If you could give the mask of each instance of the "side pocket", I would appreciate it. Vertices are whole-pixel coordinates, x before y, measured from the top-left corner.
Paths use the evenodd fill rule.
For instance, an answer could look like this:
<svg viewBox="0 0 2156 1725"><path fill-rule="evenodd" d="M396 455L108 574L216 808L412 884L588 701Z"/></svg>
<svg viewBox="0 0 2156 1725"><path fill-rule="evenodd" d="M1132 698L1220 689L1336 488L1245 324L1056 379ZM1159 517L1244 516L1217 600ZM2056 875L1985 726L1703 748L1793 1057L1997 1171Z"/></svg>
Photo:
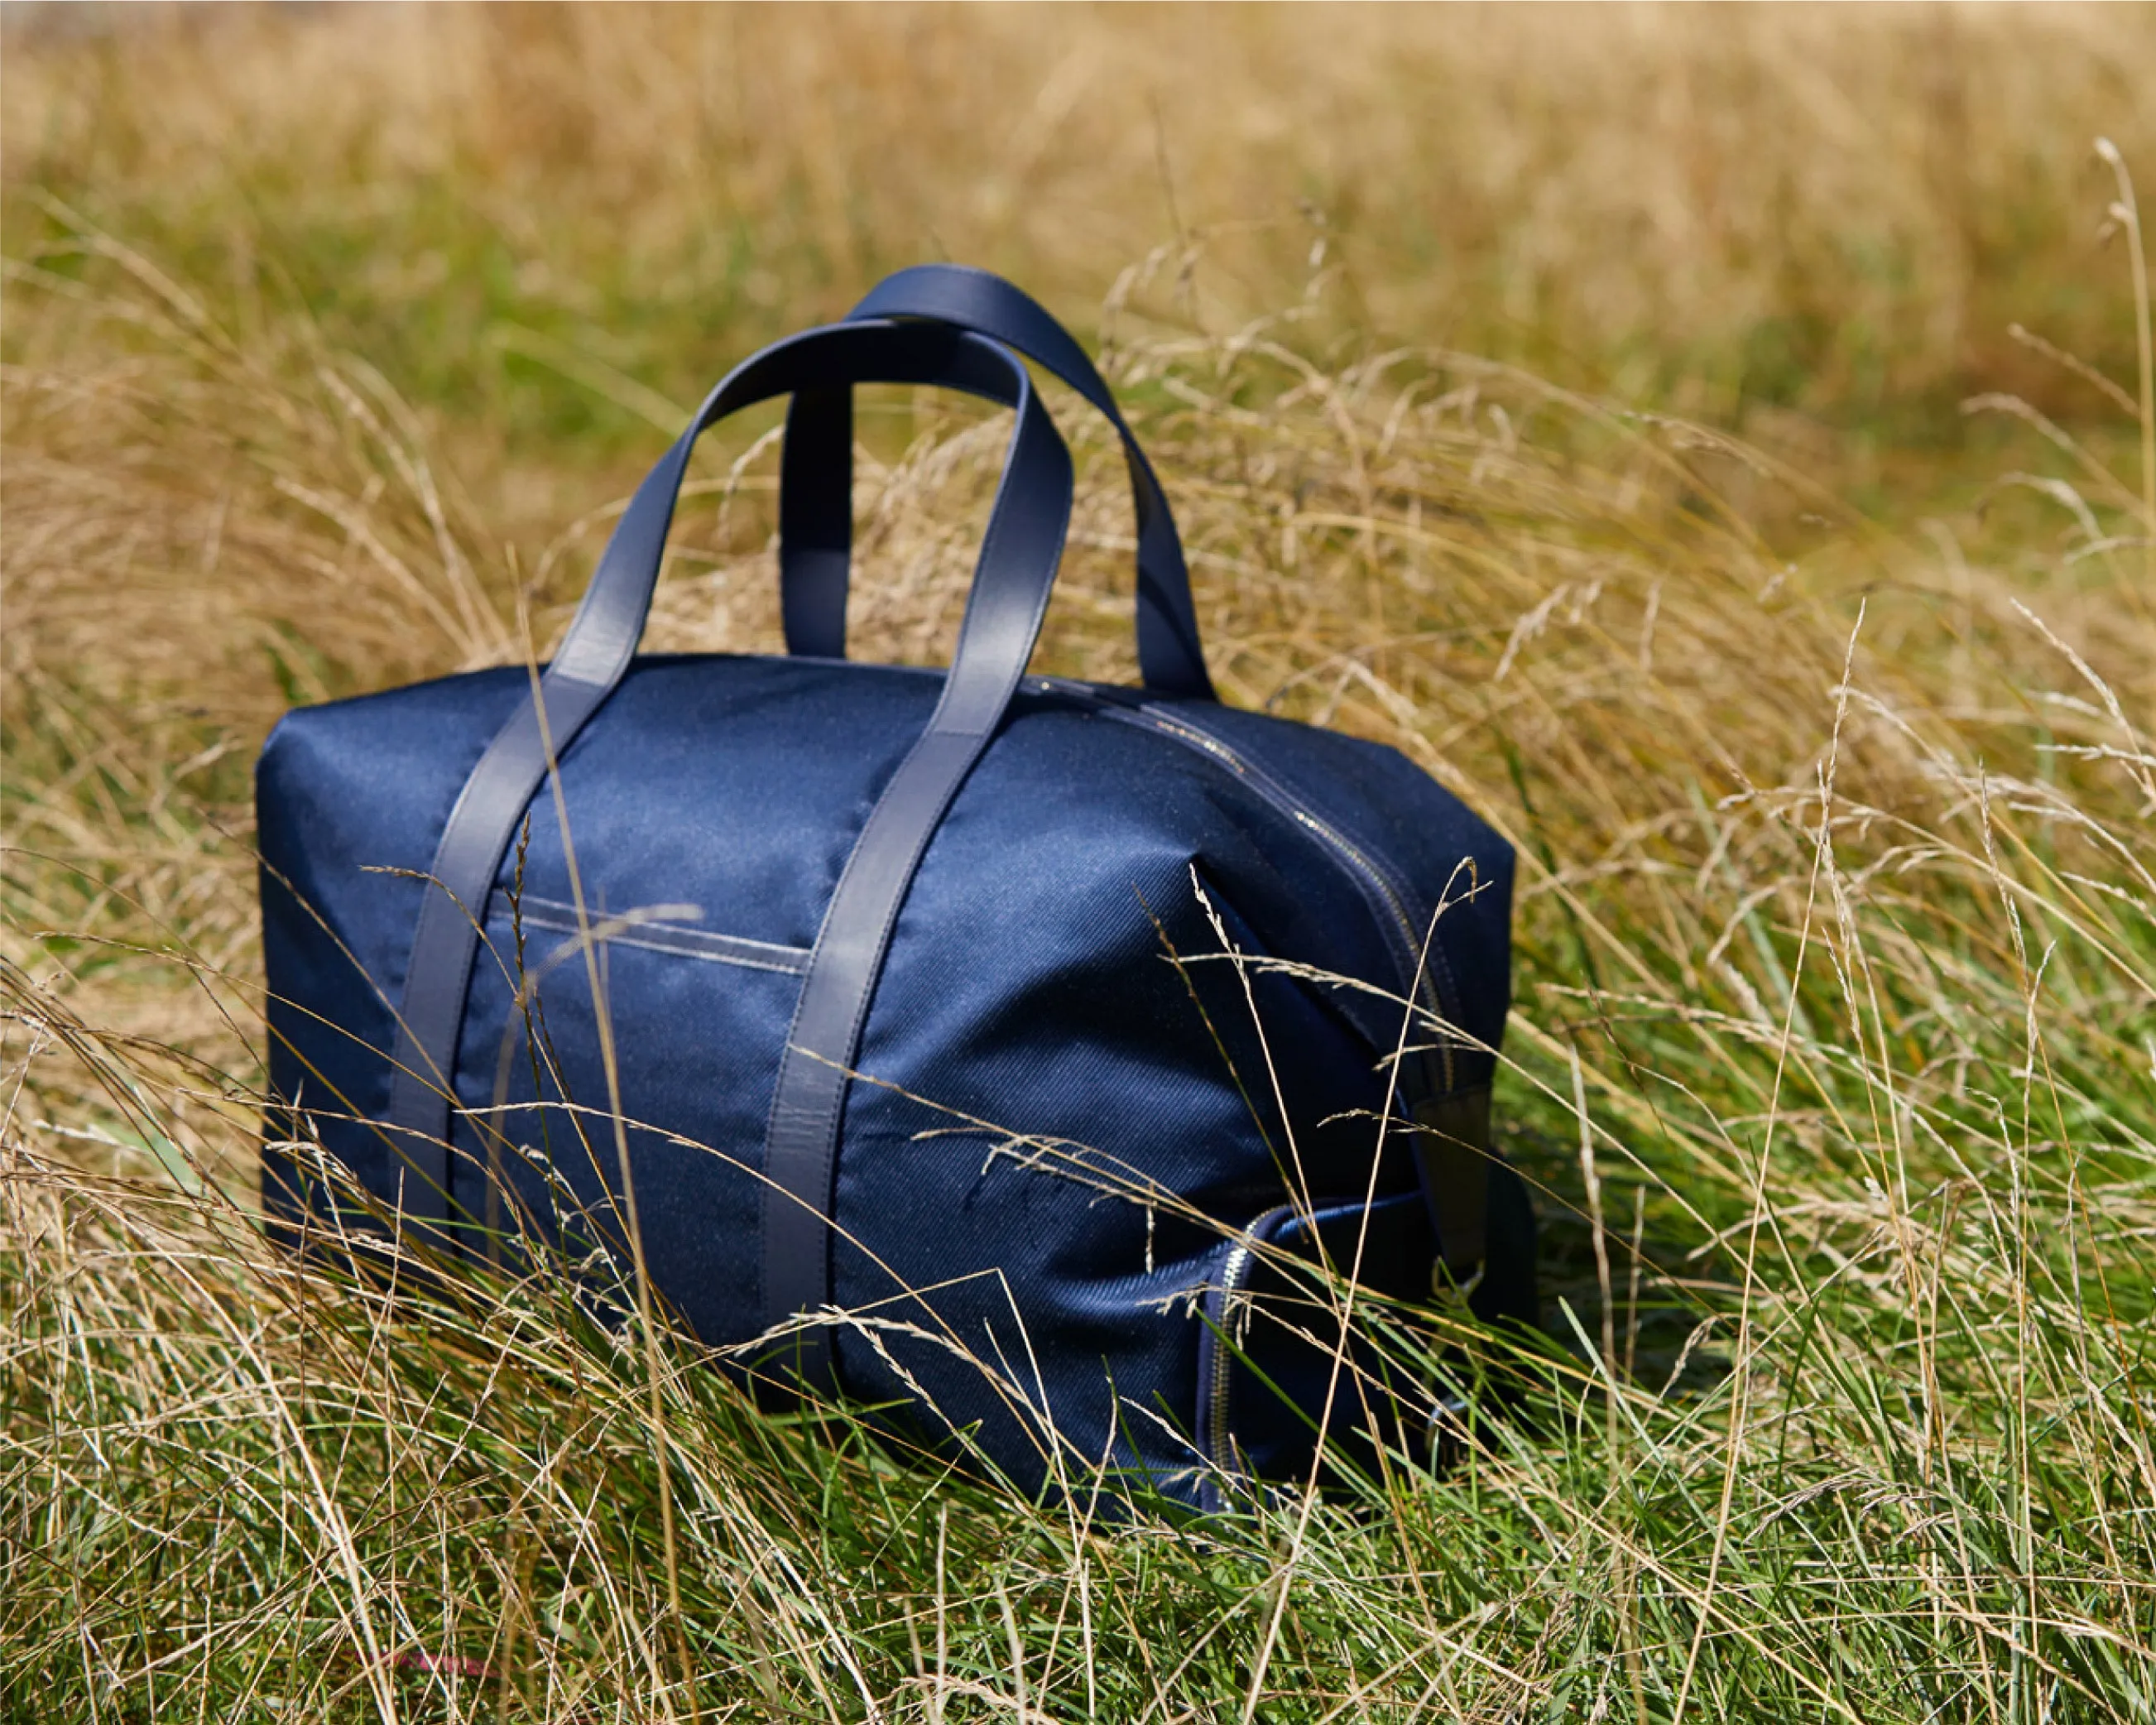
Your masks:
<svg viewBox="0 0 2156 1725"><path fill-rule="evenodd" d="M1435 1245L1419 1191L1380 1196L1366 1208L1359 1199L1323 1205L1308 1215L1285 1204L1267 1211L1249 1224L1220 1260L1203 1300L1196 1401L1201 1445L1211 1466L1200 1487L1200 1507L1209 1512L1221 1508L1223 1480L1253 1478L1286 1481L1306 1471L1318 1447L1331 1391L1330 1435L1360 1453L1373 1446L1368 1427L1379 1410L1367 1407L1366 1383L1385 1374L1350 1336L1348 1356L1336 1375L1337 1322L1331 1309L1314 1296L1312 1280L1281 1261L1289 1255L1343 1276L1360 1255L1358 1283L1389 1297L1411 1300L1425 1296Z"/></svg>
<svg viewBox="0 0 2156 1725"><path fill-rule="evenodd" d="M1230 1422L1235 1360L1231 1348L1240 1347L1247 1286L1259 1247L1269 1243L1282 1222L1292 1215L1291 1206L1281 1205L1265 1213L1249 1225L1224 1255L1207 1290L1200 1312L1204 1327L1199 1342L1196 1407L1200 1425L1199 1441L1210 1466L1200 1485L1200 1507L1209 1514L1222 1507L1221 1478L1238 1474Z"/></svg>

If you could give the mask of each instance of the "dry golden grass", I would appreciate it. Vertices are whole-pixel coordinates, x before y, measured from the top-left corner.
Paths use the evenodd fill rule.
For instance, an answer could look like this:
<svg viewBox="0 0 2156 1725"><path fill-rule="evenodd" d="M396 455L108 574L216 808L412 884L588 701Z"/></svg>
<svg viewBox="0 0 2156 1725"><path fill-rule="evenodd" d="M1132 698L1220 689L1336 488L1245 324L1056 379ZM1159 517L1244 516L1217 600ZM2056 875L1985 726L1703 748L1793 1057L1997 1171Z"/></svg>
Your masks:
<svg viewBox="0 0 2156 1725"><path fill-rule="evenodd" d="M13 19L0 100L4 243L4 1129L0 1168L0 1707L26 1717L2145 1717L2156 1702L2156 1462L2146 1344L2156 1212L2156 484L2128 223L2107 249L2097 224L2127 189L2091 141L2156 178L2156 11L1984 10L274 10ZM709 1374L674 1378L654 1422L636 1374L545 1291L419 1324L265 1258L246 1224L259 1039L247 762L284 706L544 649L634 479L709 379L760 340L841 311L885 268L943 254L1005 270L1096 336L1176 505L1223 693L1394 742L1505 827L1524 859L1505 1143L1545 1194L1557 1364L1543 1425L1362 1520L1324 1511L1290 1556L1292 1513L1194 1542L1150 1519L1111 1534L759 1420ZM979 417L893 391L865 434L860 651L933 660L954 624L998 437ZM768 651L777 642L767 416L707 456L650 643ZM1101 429L1055 397L1088 483L1044 667L1127 676L1127 506ZM652 1517L659 1444L676 1460L685 1630L670 1628ZM396 1653L485 1663L483 1684Z"/></svg>
<svg viewBox="0 0 2156 1725"><path fill-rule="evenodd" d="M509 305L664 393L694 391L712 365L711 338L833 316L884 269L938 252L1015 273L1074 311L1097 304L1121 269L1159 244L1208 240L1191 307L1216 334L1291 304L1322 260L1337 278L1332 326L1368 338L1449 342L1706 418L1763 408L1879 414L1988 387L2018 388L2061 418L2098 407L2096 397L2011 341L2016 320L2092 362L2132 363L2091 231L2106 187L2087 141L2102 132L2140 161L2156 136L2145 69L2156 60L2156 13L2148 8L1330 8L1296 9L404 8L295 19L281 11L135 15L99 39L12 40L3 146L10 181L132 212L218 272L295 275L336 321L393 305L410 311L412 346L489 334L457 321ZM240 292L234 310L262 315L265 280Z"/></svg>

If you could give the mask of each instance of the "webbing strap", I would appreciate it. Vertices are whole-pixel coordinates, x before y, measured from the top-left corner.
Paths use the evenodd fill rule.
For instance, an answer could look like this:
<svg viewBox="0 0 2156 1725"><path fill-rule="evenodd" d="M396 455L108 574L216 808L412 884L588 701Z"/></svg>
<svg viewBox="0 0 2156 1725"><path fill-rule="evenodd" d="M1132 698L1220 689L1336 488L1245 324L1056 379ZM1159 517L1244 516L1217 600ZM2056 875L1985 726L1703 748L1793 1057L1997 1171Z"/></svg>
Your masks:
<svg viewBox="0 0 2156 1725"><path fill-rule="evenodd" d="M468 779L440 837L413 938L400 1009L388 1124L403 1160L397 1205L407 1224L451 1238L459 1216L449 1158L455 1054L488 896L515 831L548 772L626 673L644 624L681 482L697 438L721 417L789 391L844 391L859 381L883 381L955 388L1019 409L1012 444L983 555L939 716L961 692L967 724L983 734L994 722L981 712L996 700L1014 654L1021 671L1032 635L1012 619L1035 618L1053 577L1070 501L1069 459L1019 360L993 342L933 325L859 322L811 331L764 350L728 374L639 488L611 539L562 645L535 691L500 728ZM852 1048L817 1044L818 1051L850 1061ZM1051 545L1038 529L1044 514L1057 524ZM873 986L857 969L845 971L857 986Z"/></svg>
<svg viewBox="0 0 2156 1725"><path fill-rule="evenodd" d="M1457 1286L1465 1286L1486 1258L1491 1163L1490 1089L1482 1086L1419 1101L1414 1107L1415 1159L1422 1191L1439 1243L1440 1260Z"/></svg>
<svg viewBox="0 0 2156 1725"><path fill-rule="evenodd" d="M993 737L1023 675L1042 622L1067 527L1071 492L1070 458L1030 393L1019 403L1019 423L952 667L927 728L888 783L854 847L827 910L800 995L776 1086L766 1137L762 1284L767 1327L828 1305L831 1297L831 1230L837 1150L849 1076L893 927L917 865L952 798ZM834 1375L828 1331L814 1326L795 1332L778 1362L811 1387L829 1387Z"/></svg>

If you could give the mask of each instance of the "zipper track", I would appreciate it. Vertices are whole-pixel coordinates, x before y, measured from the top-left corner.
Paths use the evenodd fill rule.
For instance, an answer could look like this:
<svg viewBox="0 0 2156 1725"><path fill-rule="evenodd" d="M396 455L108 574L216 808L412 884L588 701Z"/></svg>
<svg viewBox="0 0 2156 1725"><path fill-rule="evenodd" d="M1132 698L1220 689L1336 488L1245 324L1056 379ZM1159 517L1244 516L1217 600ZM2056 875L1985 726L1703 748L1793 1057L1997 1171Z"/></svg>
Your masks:
<svg viewBox="0 0 2156 1725"><path fill-rule="evenodd" d="M1235 1361L1230 1348L1240 1314L1236 1305L1258 1263L1260 1248L1276 1243L1286 1230L1302 1215L1293 1204L1283 1204L1261 1213L1239 1233L1207 1286L1204 1310L1209 1326L1200 1338L1201 1354L1199 1387L1206 1450L1215 1467L1224 1475L1235 1471L1232 1444L1232 1378ZM1315 1240L1327 1221L1370 1208L1358 1200L1337 1199L1318 1205L1306 1218L1308 1235Z"/></svg>
<svg viewBox="0 0 2156 1725"><path fill-rule="evenodd" d="M1219 737L1152 703L1117 699L1087 684L1062 679L1029 678L1026 683L1037 693L1068 699L1084 710L1163 737L1214 762L1250 788L1260 798L1318 840L1358 884L1366 901L1383 908L1378 924L1392 946L1404 993L1419 1001L1444 1024L1456 1024L1460 1018L1444 984L1450 978L1440 952L1433 952L1434 963L1422 963L1422 932L1409 906L1409 893L1389 869L1301 803L1281 783ZM1233 1474L1231 1391L1234 1359L1226 1343L1235 1307L1256 1262L1257 1250L1295 1211L1292 1204L1282 1204L1258 1216L1236 1237L1207 1292L1208 1328L1201 1337L1200 1410L1209 1458L1220 1475ZM1437 1045L1445 1093L1457 1088L1455 1053L1450 1041L1440 1037ZM1209 1507L1219 1507L1218 1484L1209 1479L1201 1488Z"/></svg>
<svg viewBox="0 0 2156 1725"><path fill-rule="evenodd" d="M1268 1238L1294 1210L1285 1204L1263 1213L1244 1229L1222 1261L1207 1299L1209 1327L1200 1340L1206 1356L1200 1378L1205 1400L1206 1444L1210 1460L1223 1473L1232 1471L1230 1388L1234 1360L1225 1342L1235 1316L1233 1306L1255 1264L1257 1244Z"/></svg>
<svg viewBox="0 0 2156 1725"><path fill-rule="evenodd" d="M1224 1469L1229 1466L1230 1436L1228 1388L1232 1359L1223 1347L1220 1336L1213 1337L1214 1353L1209 1421L1209 1449L1216 1466ZM1240 1291L1241 1282L1254 1257L1254 1248L1248 1240L1239 1240L1224 1260L1220 1275L1221 1310L1218 1322L1224 1331L1229 1320L1229 1304Z"/></svg>
<svg viewBox="0 0 2156 1725"><path fill-rule="evenodd" d="M1423 964L1420 931L1408 906L1406 892L1390 872L1337 829L1305 807L1277 779L1214 735L1149 703L1132 704L1107 696L1087 685L1059 679L1032 679L1037 691L1073 698L1092 712L1167 737L1216 762L1252 788L1266 802L1319 840L1389 914L1381 920L1393 946L1403 988L1445 1024L1459 1022L1454 1004L1448 1001L1439 976L1444 963ZM1458 1087L1454 1053L1449 1040L1440 1038L1437 1045L1445 1093Z"/></svg>

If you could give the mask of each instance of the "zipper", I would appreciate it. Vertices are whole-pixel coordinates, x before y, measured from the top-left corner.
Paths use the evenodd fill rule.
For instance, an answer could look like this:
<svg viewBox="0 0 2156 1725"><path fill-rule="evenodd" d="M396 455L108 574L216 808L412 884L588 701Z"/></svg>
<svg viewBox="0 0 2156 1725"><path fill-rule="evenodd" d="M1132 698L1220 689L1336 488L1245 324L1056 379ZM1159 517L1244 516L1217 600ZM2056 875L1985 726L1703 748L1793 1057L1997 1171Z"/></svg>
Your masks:
<svg viewBox="0 0 2156 1725"><path fill-rule="evenodd" d="M1214 761L1321 844L1357 884L1366 901L1378 910L1380 932L1393 951L1403 991L1447 1025L1460 1022L1442 954L1433 944L1430 964L1422 963L1422 927L1410 908L1411 894L1391 870L1306 806L1276 778L1214 733L1151 702L1119 698L1089 684L1058 678L1028 678L1034 692L1069 700L1083 710L1160 735ZM1199 1337L1198 1387L1204 1445L1214 1470L1200 1483L1201 1505L1209 1513L1222 1508L1220 1481L1236 1474L1231 1431L1233 1357L1228 1346L1241 1298L1257 1261L1257 1251L1295 1213L1292 1204L1281 1204L1255 1219L1230 1246L1207 1289L1204 1303L1206 1325ZM1437 1045L1445 1095L1457 1088L1455 1055L1450 1042L1441 1038Z"/></svg>
<svg viewBox="0 0 2156 1725"><path fill-rule="evenodd" d="M1230 1447L1229 1383L1232 1361L1221 1345L1231 1313L1231 1307L1255 1259L1254 1245L1247 1239L1236 1241L1224 1261L1219 1281L1220 1298L1214 1328L1208 1330L1214 1350L1207 1415L1209 1452L1216 1467L1224 1470L1229 1466Z"/></svg>
<svg viewBox="0 0 2156 1725"><path fill-rule="evenodd" d="M1392 871L1301 803L1279 780L1209 732L1152 704L1117 700L1086 684L1060 679L1030 679L1038 692L1070 697L1092 712L1161 735L1214 760L1250 786L1261 798L1321 842L1383 913L1378 920L1394 953L1403 988L1444 1024L1458 1023L1454 1004L1447 1000L1441 980L1443 957L1433 951L1434 964L1422 963L1422 933L1409 905L1409 894ZM1457 1088L1454 1052L1449 1041L1440 1038L1437 1049L1443 1075L1442 1094Z"/></svg>
<svg viewBox="0 0 2156 1725"><path fill-rule="evenodd" d="M1260 1214L1236 1236L1207 1286L1203 1303L1205 1327L1199 1339L1198 1401L1205 1453L1214 1466L1215 1479L1235 1475L1235 1461L1232 1443L1232 1378L1235 1360L1229 1344L1240 1343L1246 1308L1242 1300L1258 1262L1260 1247L1275 1243L1300 1216L1293 1204L1281 1204ZM1319 1205L1307 1215L1306 1234L1314 1239L1327 1224L1368 1209L1360 1199L1333 1199ZM1201 1489L1217 1498L1218 1485L1210 1480ZM1378 1206L1393 1200L1380 1198Z"/></svg>
<svg viewBox="0 0 2156 1725"><path fill-rule="evenodd" d="M518 902L518 916L526 927L593 939L603 942L754 969L800 974L806 971L812 957L811 949L713 932L648 912L613 915L588 908L580 919L576 906L526 894ZM678 916L695 907L660 906L656 909Z"/></svg>
<svg viewBox="0 0 2156 1725"><path fill-rule="evenodd" d="M1204 1302L1205 1327L1199 1338L1200 1353L1199 1385L1207 1454L1218 1473L1224 1475L1234 1471L1230 1427L1230 1388L1233 1359L1226 1346L1237 1297L1242 1293L1255 1262L1256 1247L1293 1214L1292 1205L1282 1204L1267 1211L1251 1222L1230 1247L1208 1290ZM1217 1486L1209 1481L1204 1488L1209 1496L1217 1495Z"/></svg>

